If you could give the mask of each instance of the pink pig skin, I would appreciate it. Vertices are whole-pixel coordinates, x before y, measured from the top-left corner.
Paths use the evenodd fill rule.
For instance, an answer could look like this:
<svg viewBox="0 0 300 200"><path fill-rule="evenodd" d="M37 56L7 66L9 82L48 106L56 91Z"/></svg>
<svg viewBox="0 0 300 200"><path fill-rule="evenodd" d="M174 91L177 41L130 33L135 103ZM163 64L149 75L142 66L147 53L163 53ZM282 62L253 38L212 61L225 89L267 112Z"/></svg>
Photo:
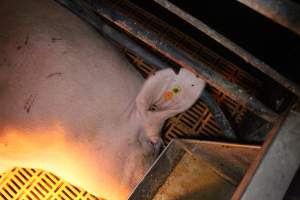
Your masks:
<svg viewBox="0 0 300 200"><path fill-rule="evenodd" d="M8 170L14 166L36 168L40 168L51 172L71 183L85 189L94 195L108 199L119 200L126 199L132 190L141 180L157 156L161 142L159 132L165 120L189 108L199 97L206 83L190 72L183 69L177 75L170 69L159 71L145 82L119 51L76 16L51 0L1 0L0 5L0 159L0 172ZM166 92L171 92L173 96L169 99L165 98ZM155 106L156 110L149 110L150 106ZM180 89L175 94L174 88Z"/></svg>

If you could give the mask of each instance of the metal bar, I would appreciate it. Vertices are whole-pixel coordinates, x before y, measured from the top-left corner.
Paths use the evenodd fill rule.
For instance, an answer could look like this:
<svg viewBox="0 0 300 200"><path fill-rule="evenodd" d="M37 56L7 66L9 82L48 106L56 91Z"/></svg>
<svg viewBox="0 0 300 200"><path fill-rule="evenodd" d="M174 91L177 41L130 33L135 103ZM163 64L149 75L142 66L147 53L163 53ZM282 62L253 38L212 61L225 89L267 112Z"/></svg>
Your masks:
<svg viewBox="0 0 300 200"><path fill-rule="evenodd" d="M187 13L173 4L166 0L153 0L166 9L171 12L175 14L179 17L187 22L197 29L204 33L231 51L242 58L243 60L267 75L282 85L290 91L300 97L300 89L298 85L289 80L273 69L268 65L259 59L254 56L250 53L221 34L217 32L205 24L201 21ZM247 1L249 0L244 0Z"/></svg>
<svg viewBox="0 0 300 200"><path fill-rule="evenodd" d="M142 58L147 63L153 66L157 69L161 69L172 68L169 64L163 61L148 50L142 47L127 36L121 33L110 26L93 13L88 10L90 9L85 9L85 6L89 7L87 4L83 5L79 5L74 0L72 3L68 0L55 0L62 4L85 20L90 24L105 37L118 44L128 49L138 56ZM211 95L205 90L200 98L203 100L208 107L217 123L220 127L224 134L227 139L234 140L237 138L229 122L219 106L215 101Z"/></svg>
<svg viewBox="0 0 300 200"><path fill-rule="evenodd" d="M239 86L224 79L222 76L203 64L184 53L172 45L163 41L158 35L146 29L138 24L134 21L122 15L121 13L117 12L107 5L100 1L94 1L93 6L98 14L136 38L143 42L150 47L154 49L164 56L182 67L186 68L192 71L198 70L199 76L206 81L211 85L221 91L222 91L234 100L240 103L259 116L267 121L271 122L275 122L278 118L278 114L269 109L254 97L250 95L244 90Z"/></svg>
<svg viewBox="0 0 300 200"><path fill-rule="evenodd" d="M242 195L245 191L251 180L251 179L256 171L256 170L263 158L267 149L268 149L273 140L279 129L283 123L285 116L281 116L281 118L278 123L277 123L273 126L271 130L268 134L267 138L264 143L259 153L248 169L245 175L234 193L231 199L232 200L240 200L240 199Z"/></svg>
<svg viewBox="0 0 300 200"><path fill-rule="evenodd" d="M284 195L298 168L300 164L300 158L299 154L300 150L300 113L293 111L291 111L283 124L279 130L279 132L274 134L274 135L268 145L267 143L264 148L265 150L261 152L260 157L262 158L258 166L255 170L254 174L251 178L244 191L238 195L231 199L251 200L250 199L278 200L283 199Z"/></svg>
<svg viewBox="0 0 300 200"><path fill-rule="evenodd" d="M300 6L296 3L290 0L236 0L239 2L245 5L268 18L285 27L297 34L300 35Z"/></svg>
<svg viewBox="0 0 300 200"><path fill-rule="evenodd" d="M95 13L91 12L92 8L86 9L90 6L86 2L78 0L54 0L69 9L77 15L84 19L88 23L94 27L100 34L111 41L121 45L127 49L129 49L135 54L146 60L146 62L151 64L159 68L168 68L169 66L164 62L159 59L154 55L140 45L139 45L127 36L121 33L114 28L109 25L98 17Z"/></svg>

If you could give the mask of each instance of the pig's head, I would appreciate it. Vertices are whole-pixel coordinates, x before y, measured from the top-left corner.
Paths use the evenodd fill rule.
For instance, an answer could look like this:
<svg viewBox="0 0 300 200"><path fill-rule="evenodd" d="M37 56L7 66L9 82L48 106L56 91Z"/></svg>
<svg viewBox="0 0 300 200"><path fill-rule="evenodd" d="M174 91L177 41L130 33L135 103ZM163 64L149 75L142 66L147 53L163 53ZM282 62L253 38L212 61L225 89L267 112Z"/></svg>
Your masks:
<svg viewBox="0 0 300 200"><path fill-rule="evenodd" d="M162 144L162 140L160 136L160 131L166 119L186 110L193 105L203 91L205 84L203 80L197 78L195 74L185 69L181 69L177 75L172 69L166 69L157 72L146 80L143 85L136 98L132 120L135 125L135 132L137 132L135 139L136 143L139 147L138 150L131 151L127 156L128 160L124 166L125 174L131 186L135 186L141 179L149 168L158 154Z"/></svg>
<svg viewBox="0 0 300 200"><path fill-rule="evenodd" d="M186 110L193 105L203 91L205 84L204 80L198 79L196 75L189 71L182 68L177 75L172 69L167 69L159 71L154 75L149 77L144 84L136 99L136 109L138 116L142 122L142 130L141 135L151 143L154 147L154 149L158 150L161 143L160 130L165 120L177 114Z"/></svg>

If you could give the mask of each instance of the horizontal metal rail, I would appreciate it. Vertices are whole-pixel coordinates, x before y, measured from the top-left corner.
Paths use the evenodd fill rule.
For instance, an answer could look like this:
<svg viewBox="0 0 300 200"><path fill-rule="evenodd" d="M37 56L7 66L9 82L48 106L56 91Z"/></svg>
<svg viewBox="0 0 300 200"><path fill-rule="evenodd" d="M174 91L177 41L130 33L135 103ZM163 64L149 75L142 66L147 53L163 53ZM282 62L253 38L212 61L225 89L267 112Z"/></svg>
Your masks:
<svg viewBox="0 0 300 200"><path fill-rule="evenodd" d="M300 6L296 3L290 0L236 0L239 2L245 5L268 18L296 33L296 34L300 35Z"/></svg>
<svg viewBox="0 0 300 200"><path fill-rule="evenodd" d="M116 11L101 1L93 1L93 7L98 14L103 17L129 34L139 40L143 42L148 46L155 50L165 57L174 62L180 66L186 68L190 70L199 72L199 76L206 81L211 85L224 93L237 102L246 107L253 112L262 118L269 122L274 122L278 119L278 115L264 105L254 97L250 95L243 89L239 86L226 80L219 74L210 68L174 47L174 46L164 41L156 34L148 30L141 26L133 20L125 17L120 13Z"/></svg>
<svg viewBox="0 0 300 200"><path fill-rule="evenodd" d="M299 86L286 78L276 71L266 63L257 58L253 55L238 45L227 38L221 34L217 32L204 23L198 19L192 16L167 0L153 0L164 8L171 12L175 14L182 19L187 22L200 31L204 33L240 57L246 62L250 64L276 81L283 86L296 95L300 97L300 90ZM245 1L252 2L251 0L240 0ZM254 0L253 2L257 2L259 0ZM299 16L300 16L300 11L298 12Z"/></svg>

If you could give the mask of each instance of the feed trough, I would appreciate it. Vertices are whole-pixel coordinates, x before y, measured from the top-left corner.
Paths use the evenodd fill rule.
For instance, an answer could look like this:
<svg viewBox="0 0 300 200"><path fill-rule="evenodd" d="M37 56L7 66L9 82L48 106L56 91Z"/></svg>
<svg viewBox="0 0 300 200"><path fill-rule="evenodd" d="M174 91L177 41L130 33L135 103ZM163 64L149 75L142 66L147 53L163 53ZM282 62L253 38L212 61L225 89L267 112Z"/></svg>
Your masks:
<svg viewBox="0 0 300 200"><path fill-rule="evenodd" d="M205 199L223 200L227 199L231 199L232 195L242 179L244 175L260 149L260 147L247 145L239 145L227 143L210 142L191 140L173 140L167 147L147 174L145 178L137 187L129 199L134 200L142 199L147 200L167 200L186 199L190 200Z"/></svg>

